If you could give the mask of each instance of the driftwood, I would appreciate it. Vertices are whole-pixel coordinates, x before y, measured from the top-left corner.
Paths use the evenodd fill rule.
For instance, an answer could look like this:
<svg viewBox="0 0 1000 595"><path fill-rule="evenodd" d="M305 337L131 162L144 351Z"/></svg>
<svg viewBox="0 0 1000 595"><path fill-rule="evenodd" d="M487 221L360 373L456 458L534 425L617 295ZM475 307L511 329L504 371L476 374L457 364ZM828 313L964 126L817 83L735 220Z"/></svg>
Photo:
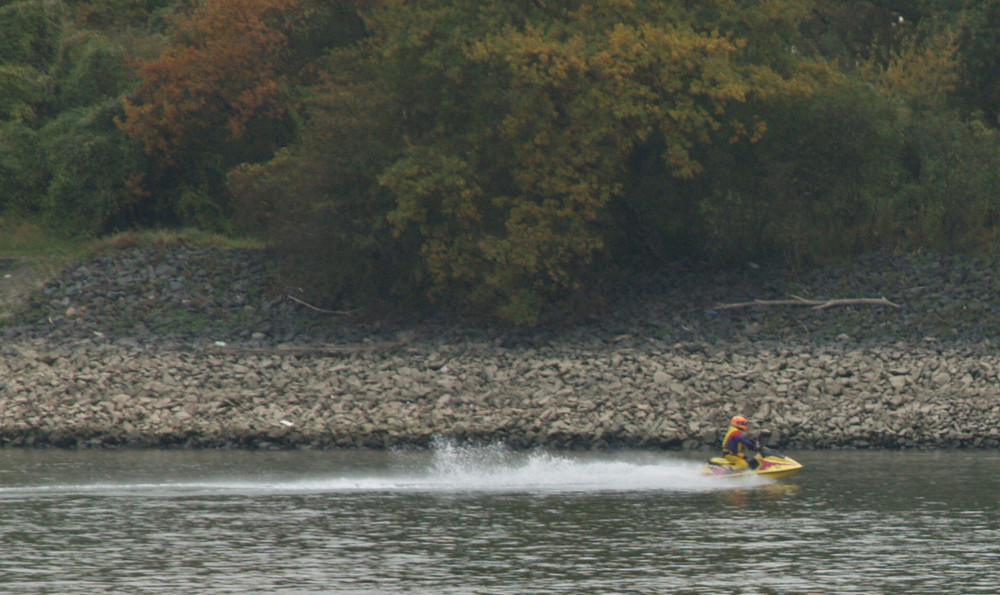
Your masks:
<svg viewBox="0 0 1000 595"><path fill-rule="evenodd" d="M222 343L217 344L214 349L217 353L234 354L249 354L290 356L313 355L348 355L395 350L402 348L404 344L399 342L358 345L328 346L300 346L252 347L229 347Z"/></svg>
<svg viewBox="0 0 1000 595"><path fill-rule="evenodd" d="M864 298L832 299L824 300L808 299L792 295L791 299L769 300L756 300L745 302L721 304L716 307L717 310L724 310L760 306L807 306L817 310L821 310L833 307L855 305L888 306L899 309L899 305L884 298Z"/></svg>
<svg viewBox="0 0 1000 595"><path fill-rule="evenodd" d="M289 294L285 294L287 298L312 310L321 313L337 315L351 315L353 311L333 310L329 310L317 307L306 302Z"/></svg>

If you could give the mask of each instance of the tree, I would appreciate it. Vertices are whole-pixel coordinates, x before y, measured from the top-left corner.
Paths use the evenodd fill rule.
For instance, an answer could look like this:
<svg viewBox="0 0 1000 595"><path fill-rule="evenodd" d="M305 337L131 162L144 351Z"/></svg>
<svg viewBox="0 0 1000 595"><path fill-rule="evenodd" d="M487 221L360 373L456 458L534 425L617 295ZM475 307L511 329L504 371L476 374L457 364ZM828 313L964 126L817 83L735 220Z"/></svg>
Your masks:
<svg viewBox="0 0 1000 595"><path fill-rule="evenodd" d="M141 62L138 70L142 83L132 99L125 99L125 117L120 125L128 134L139 141L157 165L160 173L151 183L173 194L174 207L174 217L211 226L220 224L225 219L226 209L223 181L226 170L239 163L269 157L274 148L286 142L289 133L282 96L287 39L284 15L298 6L298 0L209 0L187 17L178 18L172 44L155 60Z"/></svg>
<svg viewBox="0 0 1000 595"><path fill-rule="evenodd" d="M690 178L703 172L695 150L704 145L755 140L765 125L742 108L749 101L808 90L803 78L774 69L767 61L777 52L754 47L734 32L719 31L714 16L732 10L732 24L755 22L762 31L787 15L773 6L766 13L734 2L702 2L692 14L647 3L610 2L567 3L554 15L538 9L514 23L496 6L491 13L462 2L388 5L381 21L388 28L382 54L404 64L388 68L408 90L422 81L425 92L408 106L421 118L409 130L410 145L404 157L385 171L380 179L398 201L389 218L397 232L414 231L422 238L421 251L436 296L496 308L500 317L532 324L541 312L541 306L580 294L610 232L609 204L633 199L623 194L627 164L636 153L655 144L659 162L673 177ZM790 14L796 14L793 3L784 3Z"/></svg>
<svg viewBox="0 0 1000 595"><path fill-rule="evenodd" d="M800 12L797 2L746 3L721 0L697 3L697 7L621 0L581 1L557 4L509 0L484 4L467 0L431 0L419 3L390 0L366 14L373 37L366 53L377 87L399 102L398 138L403 142L376 177L390 207L380 215L389 225L398 250L418 258L403 274L438 302L472 308L527 325L564 304L586 294L597 263L606 256L607 237L615 232L609 206L634 199L624 194L628 166L637 152L653 150L660 169L675 177L692 178L704 170L697 156L702 146L754 141L765 131L765 123L754 117L754 101L808 91L809 83L787 56L787 44L772 48ZM312 198L319 203L357 200L320 185ZM353 128L338 129L338 117L314 118L333 129L326 134L334 141L356 133ZM331 230L330 240L345 248L341 258L367 258L363 242L354 250ZM746 22L767 41L750 47ZM716 17L728 13L723 30Z"/></svg>
<svg viewBox="0 0 1000 595"><path fill-rule="evenodd" d="M31 121L35 119L36 105L44 99L45 89L43 77L36 69L24 66L4 64L0 63L0 119L7 121L18 122Z"/></svg>
<svg viewBox="0 0 1000 595"><path fill-rule="evenodd" d="M305 120L298 142L279 151L273 160L258 164L244 164L230 171L228 179L236 208L236 222L241 231L263 236L279 249L300 286L308 289L311 302L343 308L351 308L386 300L391 296L403 300L420 294L418 248L393 239L385 215L392 207L391 197L378 185L377 175L398 157L402 146L401 101L380 85L373 62L360 51L345 48L324 60L327 80L313 89L303 108Z"/></svg>
<svg viewBox="0 0 1000 595"><path fill-rule="evenodd" d="M278 117L283 110L279 102L280 80L279 64L288 41L281 22L282 14L295 8L297 0L212 0L202 5L192 16L179 19L173 44L156 60L141 63L139 70L142 82L135 99L125 101L126 119L122 126L129 134L140 140L149 155L172 166L198 152L199 145L204 146L206 136L218 142L238 141L245 135L249 122L256 117Z"/></svg>
<svg viewBox="0 0 1000 595"><path fill-rule="evenodd" d="M110 98L117 100L133 89L138 80L136 73L128 64L125 48L121 44L95 32L80 32L66 38L61 44L50 70L52 92L48 102L55 113L104 102Z"/></svg>
<svg viewBox="0 0 1000 595"><path fill-rule="evenodd" d="M295 136L296 87L314 74L313 62L331 45L346 43L361 35L350 2L313 0L207 0L189 15L177 18L171 43L156 60L140 61L139 72L142 82L133 97L125 101L124 131L140 141L158 168L149 184L170 201L160 212L173 211L175 219L210 226L226 225L230 213L224 179L229 170L240 163L265 161Z"/></svg>
<svg viewBox="0 0 1000 595"><path fill-rule="evenodd" d="M55 5L35 0L26 0L21 2L7 3L0 7L0 64L8 63L40 69L46 68L54 55L59 31L59 20Z"/></svg>
<svg viewBox="0 0 1000 595"><path fill-rule="evenodd" d="M114 119L123 113L118 98L110 98L101 103L64 111L40 130L37 136L50 177L44 196L44 215L52 227L69 233L99 235L135 223L137 206L144 195L139 185L145 165L140 147L114 124Z"/></svg>
<svg viewBox="0 0 1000 595"><path fill-rule="evenodd" d="M45 162L44 155L37 138L37 133L29 127L17 122L2 122L0 126L0 212L33 215L37 214L41 207L39 197L43 196L48 184L48 170L38 165Z"/></svg>
<svg viewBox="0 0 1000 595"><path fill-rule="evenodd" d="M995 127L1000 126L1000 83L996 75L1000 66L1000 0L981 0L971 3L973 7L965 13L967 17L959 37L959 57L961 64L961 87L962 95L970 109L980 111L989 125Z"/></svg>
<svg viewBox="0 0 1000 595"><path fill-rule="evenodd" d="M64 4L27 1L0 6L0 121L0 168L3 178L1 207L4 213L46 222L72 233L100 233L117 221L135 196L132 184L140 176L132 142L114 124L113 115L121 110L118 99L135 82L134 73L125 62L123 45L96 31L81 31L67 16L70 12Z"/></svg>

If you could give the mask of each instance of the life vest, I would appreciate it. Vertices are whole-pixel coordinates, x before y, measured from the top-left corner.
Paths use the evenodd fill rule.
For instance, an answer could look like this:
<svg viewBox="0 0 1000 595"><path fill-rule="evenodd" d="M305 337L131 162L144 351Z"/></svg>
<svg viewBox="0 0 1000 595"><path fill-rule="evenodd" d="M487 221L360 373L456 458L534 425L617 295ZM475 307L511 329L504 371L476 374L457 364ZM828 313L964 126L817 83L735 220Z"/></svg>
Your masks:
<svg viewBox="0 0 1000 595"><path fill-rule="evenodd" d="M725 454L734 454L742 457L744 446L741 442L737 442L737 449L735 452L725 447L729 442L731 437L735 435L739 436L743 435L741 430L735 426L730 426L722 441L723 450Z"/></svg>

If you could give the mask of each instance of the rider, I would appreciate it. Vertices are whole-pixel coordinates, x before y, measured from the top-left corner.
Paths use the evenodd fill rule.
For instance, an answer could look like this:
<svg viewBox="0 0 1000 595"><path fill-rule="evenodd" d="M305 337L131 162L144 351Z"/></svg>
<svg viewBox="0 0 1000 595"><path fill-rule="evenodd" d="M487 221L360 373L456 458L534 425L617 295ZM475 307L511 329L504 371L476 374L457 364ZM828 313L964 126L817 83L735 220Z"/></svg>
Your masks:
<svg viewBox="0 0 1000 595"><path fill-rule="evenodd" d="M748 465L752 468L756 466L756 461L752 460L749 463L745 454L743 453L744 447L760 451L760 445L759 441L748 438L744 434L747 430L749 422L744 416L738 415L731 419L730 426L723 440L722 448L724 458L738 468Z"/></svg>

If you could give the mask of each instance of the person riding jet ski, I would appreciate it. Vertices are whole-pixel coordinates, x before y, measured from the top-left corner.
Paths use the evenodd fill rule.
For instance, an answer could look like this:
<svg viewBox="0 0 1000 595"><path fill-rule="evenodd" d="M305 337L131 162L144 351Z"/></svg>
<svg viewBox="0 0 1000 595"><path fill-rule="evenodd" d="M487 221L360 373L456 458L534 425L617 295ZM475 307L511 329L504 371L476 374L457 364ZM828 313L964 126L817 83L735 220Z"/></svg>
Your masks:
<svg viewBox="0 0 1000 595"><path fill-rule="evenodd" d="M744 435L748 428L749 422L744 416L738 415L731 419L730 426L722 442L723 457L737 468L748 466L752 468L756 467L757 462L753 459L748 460L744 452L744 448L760 451L761 446L758 440L751 439Z"/></svg>

